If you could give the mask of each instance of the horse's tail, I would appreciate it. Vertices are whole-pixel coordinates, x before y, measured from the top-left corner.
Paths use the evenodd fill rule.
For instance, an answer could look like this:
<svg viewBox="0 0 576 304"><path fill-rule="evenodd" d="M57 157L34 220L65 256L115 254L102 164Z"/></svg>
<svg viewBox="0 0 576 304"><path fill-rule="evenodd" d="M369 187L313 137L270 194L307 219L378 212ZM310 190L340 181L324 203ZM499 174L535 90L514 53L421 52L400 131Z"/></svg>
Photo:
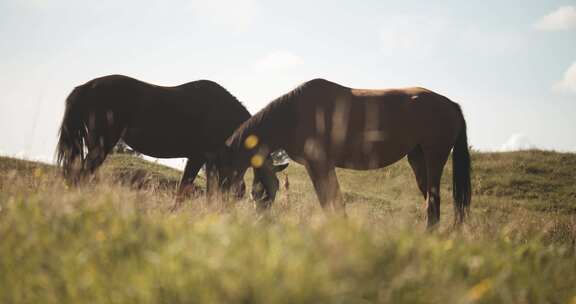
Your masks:
<svg viewBox="0 0 576 304"><path fill-rule="evenodd" d="M85 124L82 117L82 109L80 104L82 100L82 94L85 88L82 86L78 86L67 96L64 116L60 127L58 144L57 147L57 163L62 169L65 177L69 177L71 173L74 162L77 158L84 159L84 153L85 141L87 137L87 132Z"/></svg>
<svg viewBox="0 0 576 304"><path fill-rule="evenodd" d="M461 118L461 129L453 149L452 161L453 169L453 195L455 207L456 223L461 224L468 213L471 200L471 163L467 139L466 123L460 107L459 105L455 104L456 105Z"/></svg>

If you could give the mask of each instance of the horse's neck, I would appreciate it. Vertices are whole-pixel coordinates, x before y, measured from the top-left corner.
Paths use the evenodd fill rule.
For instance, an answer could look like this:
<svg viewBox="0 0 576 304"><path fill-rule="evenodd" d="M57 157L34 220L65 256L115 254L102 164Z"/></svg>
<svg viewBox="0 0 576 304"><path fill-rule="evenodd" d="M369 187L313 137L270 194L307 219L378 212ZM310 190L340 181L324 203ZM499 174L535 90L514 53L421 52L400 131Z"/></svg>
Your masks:
<svg viewBox="0 0 576 304"><path fill-rule="evenodd" d="M268 115L262 115L258 116L258 114L252 117L250 122L234 140L233 144L237 149L244 150L244 148L252 147L255 144L254 148L273 145L275 144L274 137L274 131L273 124L274 116L271 116L266 113Z"/></svg>
<svg viewBox="0 0 576 304"><path fill-rule="evenodd" d="M293 94L278 100L276 100L271 103L264 109L252 117L240 136L239 135L237 143L238 147L243 147L247 138L252 135L256 136L257 141L259 146L263 145L267 146L269 151L275 150L279 148L282 148L280 144L285 138L286 134L285 129L290 127L294 120L296 98L299 96Z"/></svg>

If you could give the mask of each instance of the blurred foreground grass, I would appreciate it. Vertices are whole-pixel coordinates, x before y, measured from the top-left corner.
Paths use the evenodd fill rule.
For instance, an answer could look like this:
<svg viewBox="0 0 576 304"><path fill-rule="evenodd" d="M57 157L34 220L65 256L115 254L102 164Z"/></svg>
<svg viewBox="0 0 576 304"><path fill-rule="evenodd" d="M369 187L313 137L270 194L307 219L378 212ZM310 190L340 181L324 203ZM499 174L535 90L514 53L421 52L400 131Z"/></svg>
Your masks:
<svg viewBox="0 0 576 304"><path fill-rule="evenodd" d="M267 214L257 214L248 198L231 206L220 203L207 204L201 195L188 200L182 209L174 213L169 212L179 175L177 171L132 157L118 156L109 159L96 180L80 188L68 188L51 166L0 157L0 303L371 303L575 303L576 293L576 155L536 151L474 155L474 191L472 217L461 231L453 231L449 165L444 175L442 225L434 234L425 233L425 209L406 161L382 170L363 172L340 170L339 174L350 217L347 221L325 216L320 209L305 171L299 165L291 165L281 180L289 179L289 189L282 189L272 209Z"/></svg>

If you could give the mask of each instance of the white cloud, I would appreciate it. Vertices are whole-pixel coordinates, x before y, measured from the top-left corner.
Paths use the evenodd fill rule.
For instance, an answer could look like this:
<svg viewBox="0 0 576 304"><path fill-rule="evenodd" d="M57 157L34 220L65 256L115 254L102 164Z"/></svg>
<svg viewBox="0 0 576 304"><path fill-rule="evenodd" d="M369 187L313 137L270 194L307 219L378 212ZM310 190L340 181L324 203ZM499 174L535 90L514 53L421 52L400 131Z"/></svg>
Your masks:
<svg viewBox="0 0 576 304"><path fill-rule="evenodd" d="M384 53L391 56L397 54L401 54L419 57L427 57L433 53L438 45L441 37L446 28L446 22L442 19L419 16L396 16L387 18L380 31L380 36L381 48Z"/></svg>
<svg viewBox="0 0 576 304"><path fill-rule="evenodd" d="M526 150L534 148L527 136L523 134L519 133L515 134L514 134L501 146L500 151L509 151Z"/></svg>
<svg viewBox="0 0 576 304"><path fill-rule="evenodd" d="M214 24L231 28L237 30L243 30L253 24L260 10L260 8L256 0L193 0L191 5L193 14L197 18Z"/></svg>
<svg viewBox="0 0 576 304"><path fill-rule="evenodd" d="M268 54L260 60L256 62L255 67L256 70L287 70L303 64L303 59L297 55L285 50L277 50L279 51L274 51Z"/></svg>
<svg viewBox="0 0 576 304"><path fill-rule="evenodd" d="M543 17L538 21L534 24L534 28L538 30L547 31L556 31L565 30L576 29L576 6L562 6L553 12Z"/></svg>
<svg viewBox="0 0 576 304"><path fill-rule="evenodd" d="M565 72L562 80L555 85L554 88L557 91L567 93L576 93L576 60Z"/></svg>
<svg viewBox="0 0 576 304"><path fill-rule="evenodd" d="M491 54L496 55L507 54L525 47L526 43L526 37L521 33L516 31L505 29L500 29L497 31L487 31L475 26L469 26L461 29L458 29L456 39L457 43L465 47L467 50L480 52L483 54Z"/></svg>

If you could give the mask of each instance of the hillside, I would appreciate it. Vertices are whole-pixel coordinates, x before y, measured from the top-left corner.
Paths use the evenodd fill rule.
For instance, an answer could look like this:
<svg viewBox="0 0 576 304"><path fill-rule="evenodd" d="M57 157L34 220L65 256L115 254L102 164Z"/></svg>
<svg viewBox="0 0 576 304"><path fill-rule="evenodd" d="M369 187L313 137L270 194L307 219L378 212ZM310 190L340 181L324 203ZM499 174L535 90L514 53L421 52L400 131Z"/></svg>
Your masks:
<svg viewBox="0 0 576 304"><path fill-rule="evenodd" d="M105 163L98 171L98 180L107 180L121 183L133 186L137 188L143 187L158 186L162 188L176 188L180 178L181 172L175 169L161 164L150 162L138 157L124 154L115 154L108 157ZM58 176L59 172L57 167L48 164L13 158L0 156L0 175L5 180L6 175L16 175L22 177L33 177L37 174Z"/></svg>
<svg viewBox="0 0 576 304"><path fill-rule="evenodd" d="M320 209L305 170L295 163L279 176L283 185L271 212L258 214L248 198L234 204L223 202L207 203L201 195L188 199L179 211L170 212L180 171L130 156L116 155L108 159L94 180L81 187L67 187L54 166L0 156L0 257L0 303L89 303L131 302L138 303L245 302L249 303L392 302L426 303L431 302L484 303L535 302L567 303L576 299L576 154L538 151L504 153L473 153L473 198L471 216L461 231L453 230L449 164L443 179L441 227L435 233L426 233L424 201L418 191L411 171L405 160L387 168L370 171L337 170L350 217L346 220L326 216ZM200 175L197 185L203 190L204 179Z"/></svg>
<svg viewBox="0 0 576 304"><path fill-rule="evenodd" d="M576 154L534 150L500 153L472 153L473 168L472 183L475 196L511 199L516 203L525 202L525 207L537 210L555 210L576 213ZM341 185L346 195L347 202L351 203L359 199L378 201L402 196L419 197L412 172L405 159L391 166L380 170L360 171L337 169ZM182 171L160 164L155 163L133 156L118 154L110 156L99 171L99 175L103 175L125 182L145 182L151 185L159 185L172 188L177 186ZM53 166L46 164L0 156L0 174L4 175L16 172L20 175L29 175L39 168L47 173L57 174L57 169ZM281 179L288 176L290 183L306 188L306 192L312 189L304 168L293 162L288 170L280 175ZM445 168L443 179L443 191L451 192L451 165L450 160ZM204 186L204 178L201 174L196 182L199 187Z"/></svg>

